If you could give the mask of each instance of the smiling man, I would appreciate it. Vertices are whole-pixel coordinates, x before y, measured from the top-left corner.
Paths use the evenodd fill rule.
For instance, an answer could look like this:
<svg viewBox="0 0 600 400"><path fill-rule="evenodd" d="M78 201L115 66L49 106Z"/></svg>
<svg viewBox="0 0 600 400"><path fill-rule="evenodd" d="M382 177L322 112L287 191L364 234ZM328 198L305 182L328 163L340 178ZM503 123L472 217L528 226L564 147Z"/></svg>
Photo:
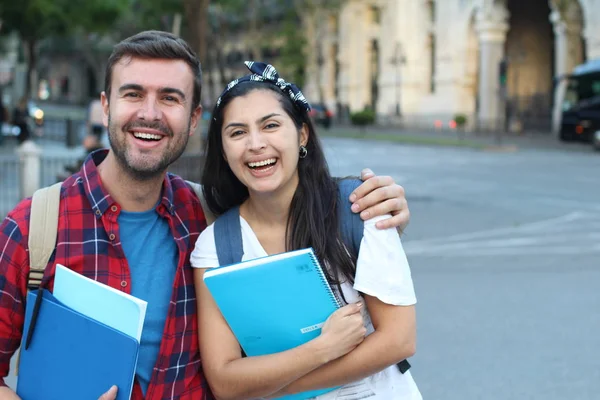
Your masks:
<svg viewBox="0 0 600 400"><path fill-rule="evenodd" d="M55 266L58 262L79 273L147 301L148 307L142 335L132 399L213 399L201 369L198 339L196 300L189 257L200 232L206 227L206 220L198 198L188 184L178 176L167 173L167 169L184 151L189 137L196 129L202 109L200 105L200 63L186 42L168 33L148 30L116 44L108 62L104 91L101 96L105 124L108 128L111 149L93 152L79 171L65 180L62 186L56 249L46 269L42 285L52 291ZM21 343L29 267L28 241L31 199L25 199L11 211L0 226L0 335L0 378L8 374L10 359ZM367 212L369 217L389 213L396 215L381 227L406 226L408 215L403 189L387 177L370 177L356 192L357 211ZM19 399L8 387L0 387L0 399ZM114 399L116 388L102 395L102 399Z"/></svg>
<svg viewBox="0 0 600 400"><path fill-rule="evenodd" d="M179 158L185 149L190 135L196 127L201 109L194 101L193 81L188 64L182 60L151 60L128 57L124 57L116 63L113 72L114 93L110 88L100 96L105 113L105 123L108 127L112 152L108 156L107 162L112 163L114 158L120 167L127 169L139 179L147 179L163 173L172 162Z"/></svg>

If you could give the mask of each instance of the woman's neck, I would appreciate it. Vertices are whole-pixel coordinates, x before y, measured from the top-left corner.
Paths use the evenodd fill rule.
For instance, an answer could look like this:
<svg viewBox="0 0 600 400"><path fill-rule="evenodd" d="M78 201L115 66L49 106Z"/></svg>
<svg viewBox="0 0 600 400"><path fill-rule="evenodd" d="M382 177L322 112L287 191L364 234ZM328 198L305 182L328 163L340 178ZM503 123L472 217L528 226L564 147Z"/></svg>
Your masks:
<svg viewBox="0 0 600 400"><path fill-rule="evenodd" d="M164 173L152 179L144 180L138 180L134 178L123 169L119 164L111 150L104 160L98 167L98 171L104 187L115 201L120 205L123 210L135 212L146 211L155 207L160 197L164 178Z"/></svg>
<svg viewBox="0 0 600 400"><path fill-rule="evenodd" d="M275 196L271 194L251 194L248 199L240 206L240 214L253 226L286 226L290 209L291 202L293 195L289 196Z"/></svg>

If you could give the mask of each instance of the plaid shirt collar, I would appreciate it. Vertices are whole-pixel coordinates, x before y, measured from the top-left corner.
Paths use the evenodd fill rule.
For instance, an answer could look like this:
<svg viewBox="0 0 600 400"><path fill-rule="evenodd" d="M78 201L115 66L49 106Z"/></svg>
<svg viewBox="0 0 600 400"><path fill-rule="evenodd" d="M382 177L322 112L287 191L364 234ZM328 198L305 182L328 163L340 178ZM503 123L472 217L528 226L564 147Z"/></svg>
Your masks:
<svg viewBox="0 0 600 400"><path fill-rule="evenodd" d="M117 204L110 194L105 190L101 183L101 179L97 168L109 153L109 149L102 149L93 152L88 155L80 171L80 177L84 184L83 186L87 197L97 218L101 218L104 213L113 205ZM160 202L172 216L175 212L173 187L170 180L165 177L163 184L163 190Z"/></svg>

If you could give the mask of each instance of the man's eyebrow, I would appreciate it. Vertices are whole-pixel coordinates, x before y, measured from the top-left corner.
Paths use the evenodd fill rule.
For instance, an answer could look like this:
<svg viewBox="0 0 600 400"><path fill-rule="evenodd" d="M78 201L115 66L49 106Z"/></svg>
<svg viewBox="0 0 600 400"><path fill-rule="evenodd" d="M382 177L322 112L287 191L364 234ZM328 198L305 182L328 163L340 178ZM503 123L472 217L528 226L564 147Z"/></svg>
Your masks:
<svg viewBox="0 0 600 400"><path fill-rule="evenodd" d="M164 87L159 89L159 93L164 94L178 94L181 98L185 100L185 96L184 92L179 89L170 87ZM118 91L121 93L125 91L131 90L138 91L144 91L144 87L142 85L133 83L128 83L130 84L125 84L120 87Z"/></svg>
<svg viewBox="0 0 600 400"><path fill-rule="evenodd" d="M130 83L129 84L125 84L120 87L119 87L118 91L121 92L123 92L129 90L142 91L144 90L142 86L138 84Z"/></svg>
<svg viewBox="0 0 600 400"><path fill-rule="evenodd" d="M176 94L180 96L184 101L186 97L184 93L184 92L179 89L170 87L164 87L159 90L159 93L166 94Z"/></svg>

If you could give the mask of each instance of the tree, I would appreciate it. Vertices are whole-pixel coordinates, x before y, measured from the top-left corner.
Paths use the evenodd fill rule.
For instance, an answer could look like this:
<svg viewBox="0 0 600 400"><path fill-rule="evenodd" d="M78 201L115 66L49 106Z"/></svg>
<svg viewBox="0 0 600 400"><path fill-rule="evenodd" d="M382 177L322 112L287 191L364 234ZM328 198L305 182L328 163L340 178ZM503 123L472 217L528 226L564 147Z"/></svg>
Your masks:
<svg viewBox="0 0 600 400"><path fill-rule="evenodd" d="M281 34L283 41L283 45L281 48L279 61L281 65L281 71L287 75L289 80L300 87L304 87L306 65L307 41L306 35L298 27L297 17L295 12L288 12L283 22Z"/></svg>
<svg viewBox="0 0 600 400"><path fill-rule="evenodd" d="M343 4L344 0L293 0L293 9L284 23L282 33L285 38L281 51L282 55L281 62L285 68L292 71L292 75L299 85L303 86L307 74L320 73L313 68L317 63L320 43L319 37L323 35L328 16L333 12L337 12ZM288 0L279 0L287 4Z"/></svg>
<svg viewBox="0 0 600 400"><path fill-rule="evenodd" d="M27 59L26 94L31 93L32 75L36 68L37 58L37 45L44 38L55 35L66 36L79 28L85 33L102 33L108 30L125 6L123 2L118 0L87 0L83 2L77 2L70 0L0 0L0 16L3 32L17 32L23 44Z"/></svg>
<svg viewBox="0 0 600 400"><path fill-rule="evenodd" d="M208 28L208 11L210 0L183 0L184 6L184 13L188 31L187 40L197 53L198 57L202 63L205 59L206 55Z"/></svg>

